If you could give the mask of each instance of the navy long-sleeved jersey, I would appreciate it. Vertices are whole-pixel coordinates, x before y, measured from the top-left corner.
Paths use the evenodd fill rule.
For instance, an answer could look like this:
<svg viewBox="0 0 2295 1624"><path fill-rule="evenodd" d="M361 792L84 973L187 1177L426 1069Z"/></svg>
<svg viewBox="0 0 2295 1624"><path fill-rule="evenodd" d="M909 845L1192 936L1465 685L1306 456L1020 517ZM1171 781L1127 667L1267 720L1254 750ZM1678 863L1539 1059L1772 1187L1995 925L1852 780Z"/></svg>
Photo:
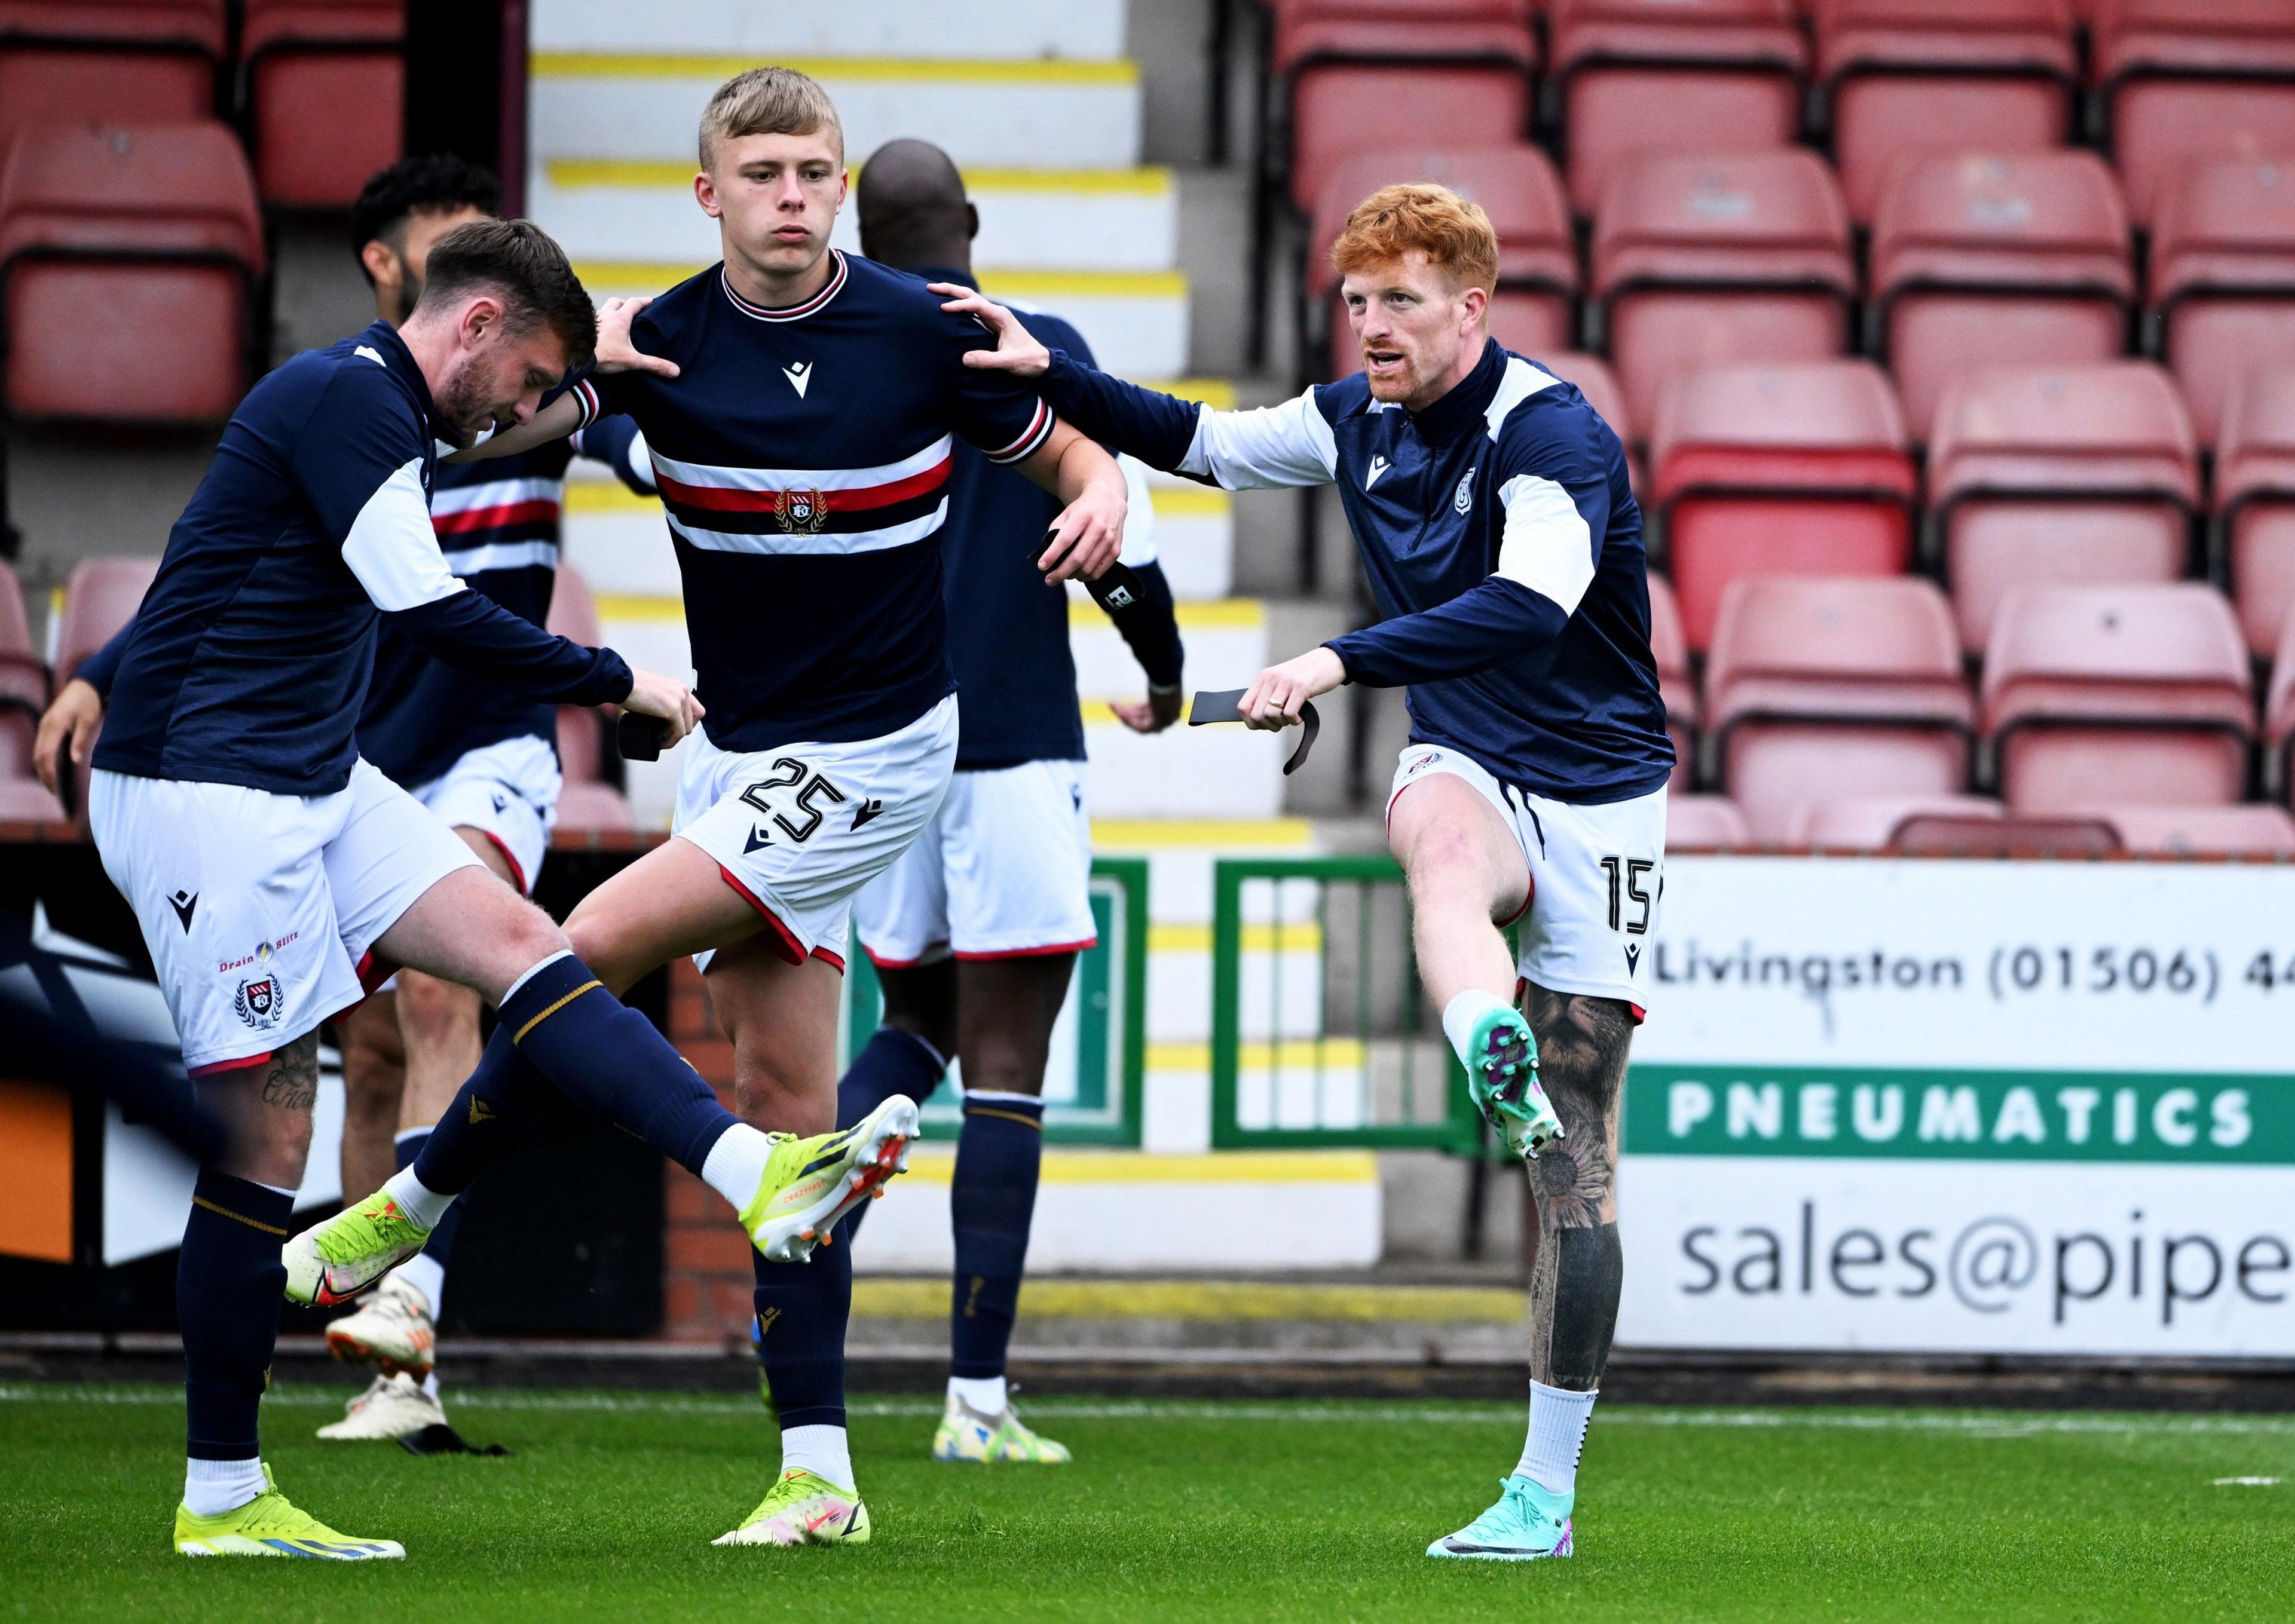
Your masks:
<svg viewBox="0 0 2295 1624"><path fill-rule="evenodd" d="M1069 599L1065 586L1046 584L1032 563L1064 503L1016 471L999 468L968 445L957 445L948 488L948 517L942 531L949 647L960 703L958 771L993 770L1040 760L1083 760L1086 753L1069 627ZM1181 649L1168 583L1149 551L1134 545L1131 535L1149 531L1153 514L1136 514L1127 526L1124 558L1140 581L1142 603L1118 617L1118 626L1152 682L1169 687L1181 680ZM1090 366L1092 354L1079 331L1058 316L1029 309L1024 313L1030 329ZM923 267L917 273L927 282L972 282L970 274L951 268Z"/></svg>
<svg viewBox="0 0 2295 1624"><path fill-rule="evenodd" d="M355 733L371 671L379 610L422 647L486 681L547 700L586 705L625 698L633 676L618 656L559 640L455 580L440 555L427 509L441 431L421 369L389 324L378 322L354 337L297 356L257 383L227 425L212 464L171 534L159 569L122 649L94 764L106 771L314 796L343 789L357 755Z"/></svg>
<svg viewBox="0 0 2295 1624"><path fill-rule="evenodd" d="M985 345L979 324L945 312L920 279L834 249L830 281L809 300L776 310L739 297L718 265L658 297L633 324L636 348L679 363L676 379L633 371L592 380L582 389L635 420L648 444L681 569L693 657L710 739L722 748L749 753L803 740L852 741L894 732L953 691L940 550L960 436L993 464L1018 461L1043 445L1056 425L1051 410L1024 383L962 364L964 353Z"/></svg>
<svg viewBox="0 0 2295 1624"><path fill-rule="evenodd" d="M431 522L446 567L469 587L536 625L545 624L555 588L565 472L573 456L586 455L606 463L630 486L651 494L651 475L634 422L616 415L590 425L574 437L500 459L439 463L431 490ZM435 781L467 753L507 739L534 736L555 745L554 706L479 680L439 659L385 621L378 636L373 671L357 733L359 753L396 781L411 788Z"/></svg>
<svg viewBox="0 0 2295 1624"><path fill-rule="evenodd" d="M1382 616L1381 623L1331 641L1352 682L1407 687L1413 740L1456 747L1515 787L1570 804L1606 804L1648 794L1665 785L1673 760L1649 637L1646 564L1640 518L1618 440L1577 389L1491 341L1465 381L1418 413L1374 400L1360 373L1263 411L1221 412L1108 378L1058 352L1040 387L1051 405L1082 431L1156 466L1234 488L1337 483Z"/></svg>

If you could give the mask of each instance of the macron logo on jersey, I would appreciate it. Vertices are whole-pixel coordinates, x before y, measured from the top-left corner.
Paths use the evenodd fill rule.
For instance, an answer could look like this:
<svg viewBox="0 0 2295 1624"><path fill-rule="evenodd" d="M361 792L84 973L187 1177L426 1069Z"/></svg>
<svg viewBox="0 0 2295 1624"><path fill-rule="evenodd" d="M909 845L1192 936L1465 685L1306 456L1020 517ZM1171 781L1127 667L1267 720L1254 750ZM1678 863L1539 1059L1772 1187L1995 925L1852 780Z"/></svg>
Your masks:
<svg viewBox="0 0 2295 1624"><path fill-rule="evenodd" d="M781 369L802 399L806 396L813 364L808 362L801 362Z"/></svg>
<svg viewBox="0 0 2295 1624"><path fill-rule="evenodd" d="M1390 464L1384 456L1374 454L1363 480L1363 487L1367 492L1388 469Z"/></svg>

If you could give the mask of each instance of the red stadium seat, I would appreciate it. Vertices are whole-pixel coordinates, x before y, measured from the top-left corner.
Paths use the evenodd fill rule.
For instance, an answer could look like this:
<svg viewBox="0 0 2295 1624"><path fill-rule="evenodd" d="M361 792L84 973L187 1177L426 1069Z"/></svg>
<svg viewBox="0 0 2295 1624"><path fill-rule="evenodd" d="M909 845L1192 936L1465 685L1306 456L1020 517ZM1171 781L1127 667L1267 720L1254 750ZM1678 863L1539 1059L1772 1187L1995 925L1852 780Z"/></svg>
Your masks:
<svg viewBox="0 0 2295 1624"><path fill-rule="evenodd" d="M1549 23L1552 87L1557 102L1571 200L1578 214L1589 216L1602 200L1608 180L1621 159L1648 151L1730 151L1790 146L1801 124L1801 81L1807 72L1808 51L1790 0L1556 0Z"/></svg>
<svg viewBox="0 0 2295 1624"><path fill-rule="evenodd" d="M623 792L605 781L605 709L565 706L558 707L557 738L563 783L557 814L557 828L576 831L634 829L635 817ZM605 641L593 596L581 574L570 566L559 566L546 624L549 631L592 648Z"/></svg>
<svg viewBox="0 0 2295 1624"><path fill-rule="evenodd" d="M2295 857L2295 820L2283 807L2250 804L2226 806L2169 807L2152 806L2091 808L2091 814L2112 824L2128 852L2148 855Z"/></svg>
<svg viewBox="0 0 2295 1624"><path fill-rule="evenodd" d="M1882 851L1890 849L1907 824L1934 819L1996 820L2004 815L2000 804L1987 797L1965 795L1830 796L1804 803L1798 810L1786 837L1786 845L1836 850Z"/></svg>
<svg viewBox="0 0 2295 1624"><path fill-rule="evenodd" d="M183 425L225 420L246 388L252 293L265 268L261 225L245 160L231 132L217 123L188 123L112 129L58 127L32 131L15 142L0 173L0 303L7 339L4 407L13 418Z"/></svg>
<svg viewBox="0 0 2295 1624"><path fill-rule="evenodd" d="M1667 806L1666 849L1670 850L1741 847L1752 845L1752 836L1742 811L1726 796L1708 795L1677 795L1669 796Z"/></svg>
<svg viewBox="0 0 2295 1624"><path fill-rule="evenodd" d="M2101 0L2094 23L2093 68L2116 160L2136 224L2149 227L2182 167L2194 159L2255 159L2295 153L2295 7L2275 0Z"/></svg>
<svg viewBox="0 0 2295 1624"><path fill-rule="evenodd" d="M2214 484L2215 523L2212 548L2216 561L2227 572L2234 604L2250 654L2266 659L2279 645L2283 629L2295 622L2295 366L2282 365L2250 371L2234 386L2226 410L2217 451Z"/></svg>
<svg viewBox="0 0 2295 1624"><path fill-rule="evenodd" d="M2054 148L2066 141L2079 90L2079 61L2063 0L1819 0L1815 13L1818 83L1829 116L1832 146L1850 212L1859 224L1871 224L1893 169L1909 158L1967 151L2011 152Z"/></svg>
<svg viewBox="0 0 2295 1624"><path fill-rule="evenodd" d="M1492 333L1507 347L1532 356L1571 345L1579 278L1570 220L1552 165L1539 149L1519 142L1504 146L1452 151L1359 154L1342 164L1328 183L1311 227L1309 257L1302 286L1329 312L1331 375L1342 378L1361 370L1362 363L1337 292L1339 279L1329 257L1351 211L1385 184L1420 181L1441 184L1484 208L1500 244L1499 285L1489 312Z"/></svg>
<svg viewBox="0 0 2295 1624"><path fill-rule="evenodd" d="M1804 803L1846 794L1930 796L1960 793L1967 785L1973 714L1947 604L1934 583L1914 578L1865 580L1773 576L1734 582L1724 595L1707 669L1707 753L1727 793L1743 807L1757 836L1773 844L1788 839Z"/></svg>
<svg viewBox="0 0 2295 1624"><path fill-rule="evenodd" d="M55 677L58 687L71 680L80 665L135 617L159 566L157 558L105 558L87 560L75 567L68 581L61 624L56 636Z"/></svg>
<svg viewBox="0 0 2295 1624"><path fill-rule="evenodd" d="M2121 361L2059 368L1984 368L1958 374L1947 387L1938 410L1928 460L1928 504L1932 526L1940 538L1964 649L1974 655L1986 648L2000 596L2015 584L2174 581L2186 574L2200 495L2196 440L2171 379L2152 363Z"/></svg>
<svg viewBox="0 0 2295 1624"><path fill-rule="evenodd" d="M1276 8L1270 66L1288 87L1292 199L1303 213L1316 208L1339 163L1358 151L1412 149L1433 141L1452 148L1495 145L1523 139L1529 132L1536 44L1524 0L1284 0Z"/></svg>
<svg viewBox="0 0 2295 1624"><path fill-rule="evenodd" d="M1846 213L1828 169L1814 153L1797 150L1712 156L1646 153L1619 167L1603 202L1593 238L1590 285L1602 306L1608 349L1637 422L1653 423L1664 380L1674 373L1735 361L1798 362L1841 355L1850 345L1857 285Z"/></svg>
<svg viewBox="0 0 2295 1624"><path fill-rule="evenodd" d="M42 125L109 122L127 112L143 121L186 121L214 116L217 72L228 52L225 0L0 0L0 155L20 130Z"/></svg>
<svg viewBox="0 0 2295 1624"><path fill-rule="evenodd" d="M349 207L370 175L399 158L403 143L404 0L246 0L241 54L246 64L250 132L260 192L267 205L293 208L335 209Z"/></svg>
<svg viewBox="0 0 2295 1624"><path fill-rule="evenodd" d="M1695 735L1699 721L1698 694L1690 668L1687 649L1671 588L1663 576L1654 573L1647 577L1651 624L1650 641L1677 760L1670 783L1675 789L1686 791L1691 785L1694 771Z"/></svg>
<svg viewBox="0 0 2295 1624"><path fill-rule="evenodd" d="M109 558L88 560L76 566L68 580L61 623L54 636L55 652L54 681L59 690L76 674L80 665L134 619L159 567L158 558ZM71 805L85 809L87 771L84 766L75 774Z"/></svg>
<svg viewBox="0 0 2295 1624"><path fill-rule="evenodd" d="M1651 446L1653 505L1662 521L1670 574L1691 649L1703 651L1711 641L1725 588L1739 576L1783 574L1868 576L1900 575L1910 564L1915 477L1899 413L1885 377L1868 361L1834 361L1781 367L1727 367L1692 372L1674 380L1662 404Z"/></svg>
<svg viewBox="0 0 2295 1624"><path fill-rule="evenodd" d="M1924 445L1942 388L1953 372L1975 364L2062 364L2108 359L2125 353L2135 291L2125 212L2110 172L2093 153L2064 151L2038 154L1927 158L1906 164L1884 194L1872 236L1869 317L1898 384L1914 439Z"/></svg>
<svg viewBox="0 0 2295 1624"><path fill-rule="evenodd" d="M2061 813L2098 804L2201 805L2236 803L2247 789L2247 748L2256 731L2250 662L2227 602L2209 585L2177 583L2096 587L2025 586L2013 589L1999 606L1981 679L1982 722L2003 798L2015 811Z"/></svg>
<svg viewBox="0 0 2295 1624"><path fill-rule="evenodd" d="M0 777L0 823L18 821L61 821L66 815L62 807L37 780L29 777L13 778Z"/></svg>
<svg viewBox="0 0 2295 1624"><path fill-rule="evenodd" d="M2154 333L2161 354L2182 384L2203 442L2213 442L2220 425L2224 402L2242 375L2260 365L2295 363L2295 152L2283 159L2193 162L2168 192L2158 216L2151 244L2149 282Z"/></svg>
<svg viewBox="0 0 2295 1624"><path fill-rule="evenodd" d="M1640 439L1616 378L1607 362L1596 355L1572 351L1539 353L1525 352L1545 370L1578 388L1594 411L1606 422L1626 447L1629 479L1638 497L1646 490L1646 474L1643 461L1634 448ZM1519 351L1519 347L1507 342L1503 334L1495 334L1507 347Z"/></svg>
<svg viewBox="0 0 2295 1624"><path fill-rule="evenodd" d="M0 779L29 776L32 769L31 747L37 719L49 699L48 673L31 640L20 583L12 567L0 560Z"/></svg>
<svg viewBox="0 0 2295 1624"><path fill-rule="evenodd" d="M2055 817L2012 813L1984 815L1917 815L1903 820L1894 832L1888 848L1894 854L1940 857L2038 859L2096 858L2118 855L2125 850L2116 828L2107 820L2092 817Z"/></svg>

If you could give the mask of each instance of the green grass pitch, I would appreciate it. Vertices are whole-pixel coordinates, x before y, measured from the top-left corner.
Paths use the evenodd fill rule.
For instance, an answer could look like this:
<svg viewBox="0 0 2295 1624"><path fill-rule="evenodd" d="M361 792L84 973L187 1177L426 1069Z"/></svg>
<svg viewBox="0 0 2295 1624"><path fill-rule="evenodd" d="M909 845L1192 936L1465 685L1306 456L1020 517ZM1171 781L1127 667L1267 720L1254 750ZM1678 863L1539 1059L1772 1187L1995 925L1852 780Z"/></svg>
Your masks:
<svg viewBox="0 0 2295 1624"><path fill-rule="evenodd" d="M0 1619L461 1624L529 1620L2256 1620L2295 1617L2295 1418L1611 1408L1597 1413L1582 1476L1576 1559L1533 1565L1428 1562L1423 1546L1482 1509L1520 1444L1521 1410L1503 1404L1041 1400L1027 1415L1077 1452L1069 1468L942 1466L925 1456L937 1407L911 1398L856 1403L854 1449L878 1533L865 1549L787 1551L710 1547L761 1495L776 1457L772 1424L754 1401L682 1395L473 1392L449 1400L473 1442L504 1441L515 1458L412 1457L390 1445L320 1444L310 1432L337 1412L341 1390L292 1386L265 1404L266 1453L290 1496L349 1533L402 1538L409 1561L367 1564L177 1559L167 1538L180 1481L180 1395L159 1387L0 1386Z"/></svg>

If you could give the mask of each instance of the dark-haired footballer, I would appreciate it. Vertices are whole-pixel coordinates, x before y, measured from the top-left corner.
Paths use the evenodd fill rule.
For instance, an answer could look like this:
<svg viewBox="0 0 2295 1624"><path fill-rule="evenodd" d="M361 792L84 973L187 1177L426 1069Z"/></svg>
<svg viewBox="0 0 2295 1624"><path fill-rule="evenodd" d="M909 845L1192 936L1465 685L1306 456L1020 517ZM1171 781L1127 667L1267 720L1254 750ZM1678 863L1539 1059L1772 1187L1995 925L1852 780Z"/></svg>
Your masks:
<svg viewBox="0 0 2295 1624"><path fill-rule="evenodd" d="M312 1129L319 1024L360 1000L378 967L414 967L472 987L501 1008L502 1030L550 1081L698 1172L741 1210L754 1244L783 1246L796 1226L831 1220L884 1176L862 1163L858 1138L777 1142L733 1119L649 1023L604 989L544 914L490 876L445 823L359 756L355 737L380 619L475 676L549 702L617 705L663 719L674 737L698 722L701 706L683 684L557 637L465 587L446 567L429 520L428 491L440 451L470 445L499 423L529 421L543 395L595 348L592 306L555 242L526 222L462 225L430 249L426 289L402 330L385 322L288 362L256 385L229 422L120 650L89 789L89 821L108 874L135 910L201 1102L225 1122L227 1147L200 1171L180 1254L176 1301L186 1364L187 1469L173 1538L180 1554L362 1559L403 1556L396 1541L341 1535L287 1501L261 1459L257 1425L282 1296L306 1302L343 1302L421 1246L452 1198L404 1172L320 1232L290 1234Z"/></svg>

